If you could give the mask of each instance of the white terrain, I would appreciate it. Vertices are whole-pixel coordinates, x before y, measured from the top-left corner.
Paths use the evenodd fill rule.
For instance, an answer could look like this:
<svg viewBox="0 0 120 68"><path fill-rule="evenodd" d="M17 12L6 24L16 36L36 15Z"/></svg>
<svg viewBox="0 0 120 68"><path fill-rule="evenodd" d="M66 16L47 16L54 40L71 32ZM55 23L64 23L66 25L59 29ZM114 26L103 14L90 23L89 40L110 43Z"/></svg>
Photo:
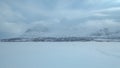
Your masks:
<svg viewBox="0 0 120 68"><path fill-rule="evenodd" d="M120 68L120 0L0 0L0 68Z"/></svg>
<svg viewBox="0 0 120 68"><path fill-rule="evenodd" d="M120 68L120 43L118 42L83 42L13 42L0 42L0 68Z"/></svg>

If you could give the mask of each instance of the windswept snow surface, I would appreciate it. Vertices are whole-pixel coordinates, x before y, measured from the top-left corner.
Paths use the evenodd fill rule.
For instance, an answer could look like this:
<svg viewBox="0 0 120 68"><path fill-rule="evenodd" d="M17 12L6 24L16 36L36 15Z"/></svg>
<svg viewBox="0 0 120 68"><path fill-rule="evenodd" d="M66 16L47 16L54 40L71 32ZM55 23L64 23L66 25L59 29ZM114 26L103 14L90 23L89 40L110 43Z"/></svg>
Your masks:
<svg viewBox="0 0 120 68"><path fill-rule="evenodd" d="M1 42L0 45L0 68L120 68L120 43L118 42L13 42Z"/></svg>

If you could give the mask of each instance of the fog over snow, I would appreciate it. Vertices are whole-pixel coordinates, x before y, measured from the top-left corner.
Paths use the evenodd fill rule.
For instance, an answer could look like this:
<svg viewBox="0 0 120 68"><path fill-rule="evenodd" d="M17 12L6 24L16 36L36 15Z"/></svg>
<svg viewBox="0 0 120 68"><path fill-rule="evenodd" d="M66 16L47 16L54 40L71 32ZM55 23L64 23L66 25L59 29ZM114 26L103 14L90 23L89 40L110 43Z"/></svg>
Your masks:
<svg viewBox="0 0 120 68"><path fill-rule="evenodd" d="M115 30L119 30L120 24L120 0L0 0L0 38L17 37L21 36L23 33L29 29L33 28L37 32L41 31L39 29L48 29L48 31L41 35L53 36L80 36L87 35L94 31L96 31L102 28L109 28L113 31ZM37 27L38 28L35 28L33 27Z"/></svg>

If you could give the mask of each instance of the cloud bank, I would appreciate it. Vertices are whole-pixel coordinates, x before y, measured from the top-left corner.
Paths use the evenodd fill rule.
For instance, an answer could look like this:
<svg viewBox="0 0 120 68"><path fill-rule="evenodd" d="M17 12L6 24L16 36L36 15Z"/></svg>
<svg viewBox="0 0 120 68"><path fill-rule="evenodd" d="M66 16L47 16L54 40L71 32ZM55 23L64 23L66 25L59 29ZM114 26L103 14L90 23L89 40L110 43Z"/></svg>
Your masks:
<svg viewBox="0 0 120 68"><path fill-rule="evenodd" d="M44 26L50 30L50 36L58 35L61 36L61 35L68 36L70 35L75 36L86 35L101 28L106 27L110 28L112 30L118 30L120 25L120 0L81 0L1 0L0 3L0 38L16 37L21 35L28 29L39 25L41 28L41 25Z"/></svg>

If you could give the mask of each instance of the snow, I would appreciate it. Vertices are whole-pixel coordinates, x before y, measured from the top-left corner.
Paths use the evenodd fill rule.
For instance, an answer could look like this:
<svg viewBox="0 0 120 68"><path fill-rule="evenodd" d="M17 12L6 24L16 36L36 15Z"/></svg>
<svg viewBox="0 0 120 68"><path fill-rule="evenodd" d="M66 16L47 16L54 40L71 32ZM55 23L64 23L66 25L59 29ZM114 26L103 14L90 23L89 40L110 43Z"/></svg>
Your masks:
<svg viewBox="0 0 120 68"><path fill-rule="evenodd" d="M0 42L0 68L120 68L120 43L118 42L13 42Z"/></svg>

